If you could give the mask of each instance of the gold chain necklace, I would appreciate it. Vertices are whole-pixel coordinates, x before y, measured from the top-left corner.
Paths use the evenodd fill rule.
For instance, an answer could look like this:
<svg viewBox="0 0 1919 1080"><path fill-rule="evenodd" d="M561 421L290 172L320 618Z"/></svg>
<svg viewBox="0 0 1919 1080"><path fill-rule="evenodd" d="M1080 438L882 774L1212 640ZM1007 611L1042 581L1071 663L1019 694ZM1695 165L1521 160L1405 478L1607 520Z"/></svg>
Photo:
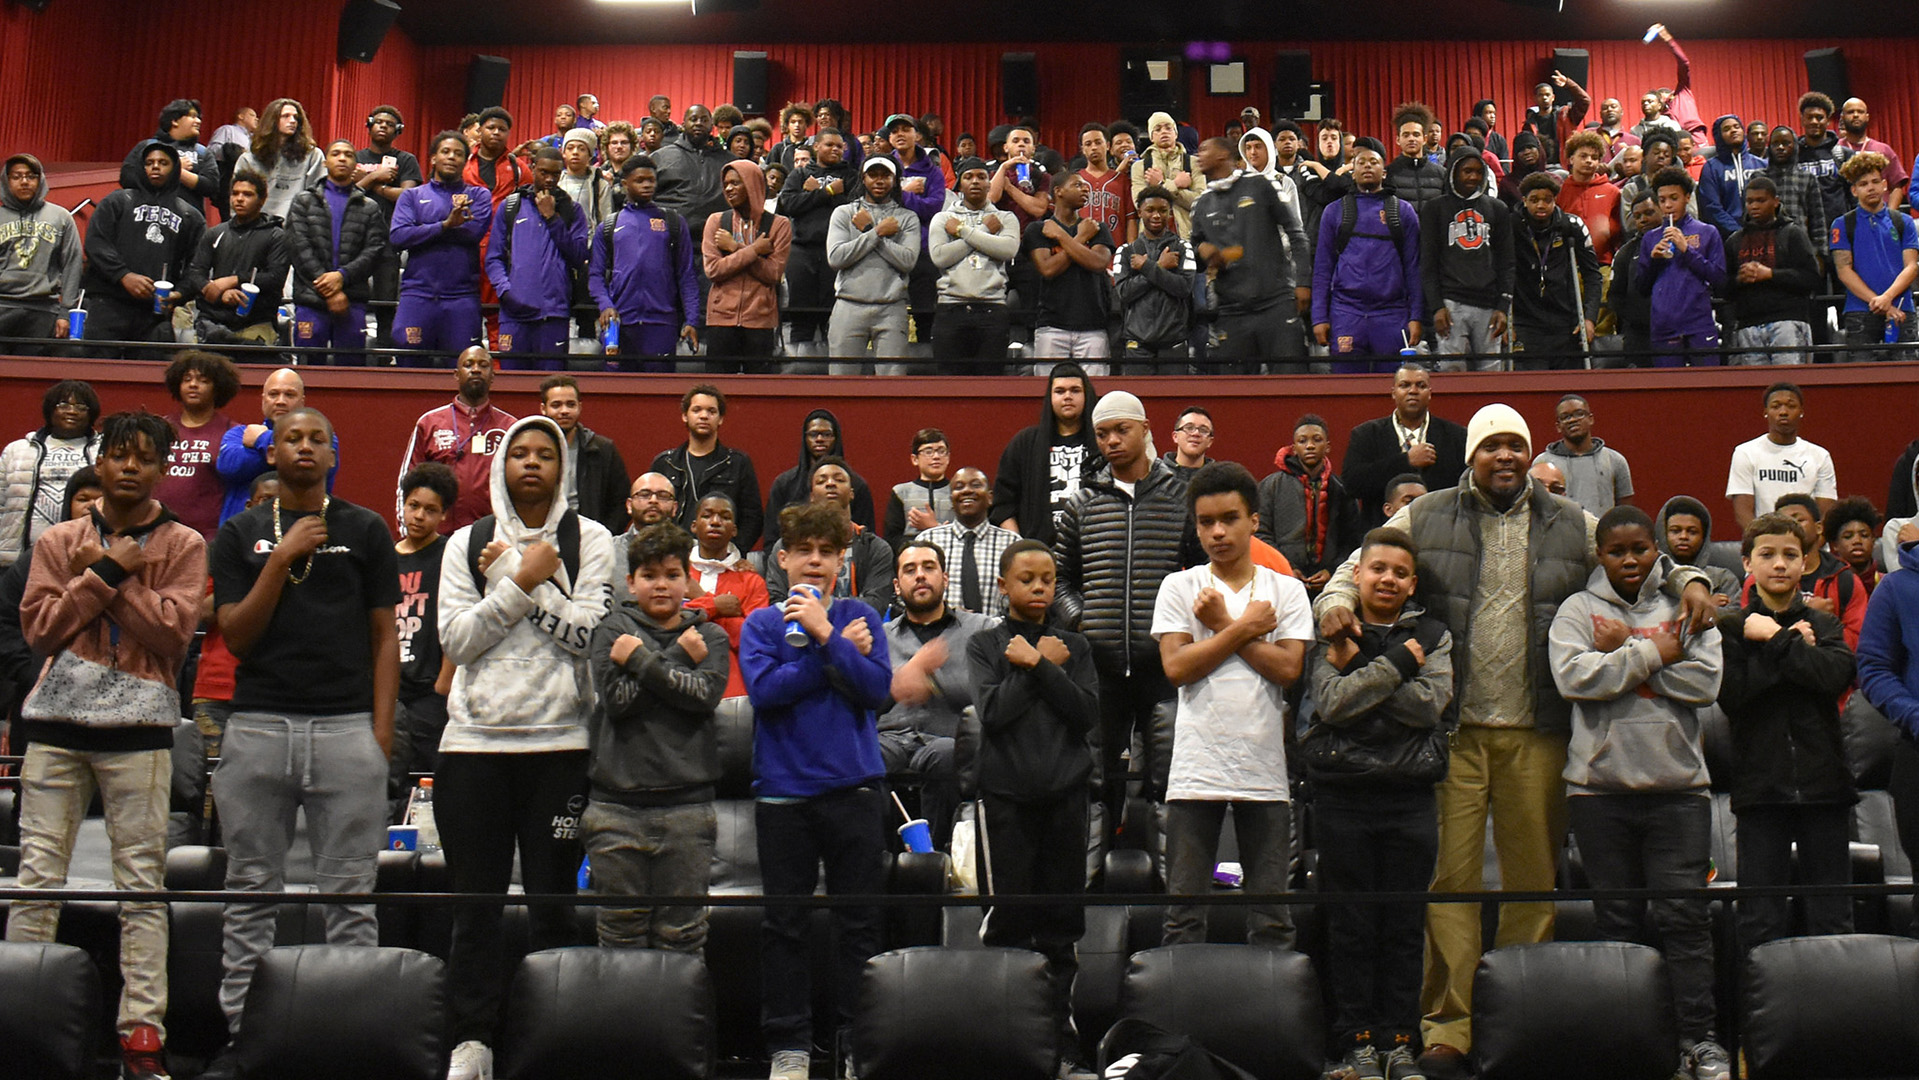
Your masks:
<svg viewBox="0 0 1919 1080"><path fill-rule="evenodd" d="M275 549L283 542L283 532L281 520L281 500L276 496L273 503L273 512L272 516L274 543ZM302 583L310 576L314 563L314 552L310 552L306 558L305 570L296 572L289 566L288 582L296 585ZM330 495L323 495L322 507L319 513L323 523L330 503Z"/></svg>

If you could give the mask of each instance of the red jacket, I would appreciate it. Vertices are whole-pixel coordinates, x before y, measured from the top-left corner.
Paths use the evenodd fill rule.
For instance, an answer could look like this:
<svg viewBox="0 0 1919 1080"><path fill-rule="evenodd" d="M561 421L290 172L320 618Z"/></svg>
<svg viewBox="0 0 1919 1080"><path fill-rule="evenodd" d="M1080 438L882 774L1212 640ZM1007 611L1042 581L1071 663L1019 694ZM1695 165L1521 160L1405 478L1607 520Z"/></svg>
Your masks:
<svg viewBox="0 0 1919 1080"><path fill-rule="evenodd" d="M445 536L491 513L491 461L516 418L489 403L476 411L457 398L449 404L422 414L415 422L398 474L401 479L415 466L426 461L440 462L451 468L459 482L459 494L440 525L439 532ZM396 523L404 510L404 491L398 491L396 499ZM474 442L476 435L482 441L476 446Z"/></svg>
<svg viewBox="0 0 1919 1080"><path fill-rule="evenodd" d="M747 692L739 667L739 649L741 632L748 616L758 609L769 606L770 600L764 580L759 574L744 570L726 569L719 574L715 589L697 598L686 601L685 607L702 611L726 632L731 649L728 682L724 697L744 696ZM720 617L716 613L713 597L714 593L725 593L737 596L741 601L741 615L737 617Z"/></svg>

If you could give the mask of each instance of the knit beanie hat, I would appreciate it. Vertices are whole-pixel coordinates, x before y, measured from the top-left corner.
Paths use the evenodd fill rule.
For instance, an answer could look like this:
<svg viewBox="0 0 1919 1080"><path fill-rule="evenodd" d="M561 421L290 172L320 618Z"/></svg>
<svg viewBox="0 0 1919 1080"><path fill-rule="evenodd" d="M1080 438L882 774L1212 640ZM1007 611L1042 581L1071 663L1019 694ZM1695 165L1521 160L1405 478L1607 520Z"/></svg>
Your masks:
<svg viewBox="0 0 1919 1080"><path fill-rule="evenodd" d="M1484 406L1475 413L1467 427L1467 452L1469 460L1485 440L1496 435L1517 434L1526 442L1529 454L1531 450L1531 437L1527 423L1516 409L1503 403L1493 403Z"/></svg>

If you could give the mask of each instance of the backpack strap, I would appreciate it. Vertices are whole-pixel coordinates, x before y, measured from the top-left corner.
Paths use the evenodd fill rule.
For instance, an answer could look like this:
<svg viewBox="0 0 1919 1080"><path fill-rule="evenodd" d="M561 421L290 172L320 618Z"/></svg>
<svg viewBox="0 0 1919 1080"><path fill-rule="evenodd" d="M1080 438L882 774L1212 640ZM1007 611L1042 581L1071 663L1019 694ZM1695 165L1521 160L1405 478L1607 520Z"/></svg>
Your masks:
<svg viewBox="0 0 1919 1080"><path fill-rule="evenodd" d="M1394 193L1388 192L1384 200L1384 213L1391 238L1396 250L1402 246L1405 236L1405 229L1400 209L1401 200Z"/></svg>
<svg viewBox="0 0 1919 1080"><path fill-rule="evenodd" d="M474 522L469 531L467 558L469 569L477 591L482 596L486 595L487 579L480 567L480 555L494 539L497 523L495 515L487 515ZM577 581L579 575L581 540L581 528L578 513L568 508L558 525L556 539L558 550L570 581Z"/></svg>
<svg viewBox="0 0 1919 1080"><path fill-rule="evenodd" d="M568 573L569 581L577 582L579 577L581 538L581 528L579 515L574 509L568 509L562 517L557 530L557 545L563 565Z"/></svg>
<svg viewBox="0 0 1919 1080"><path fill-rule="evenodd" d="M1356 196L1350 192L1340 197L1340 216L1335 238L1335 254L1342 254L1348 245L1356 228L1358 207Z"/></svg>
<svg viewBox="0 0 1919 1080"><path fill-rule="evenodd" d="M499 212L506 222L502 244L502 256L510 270L512 264L511 256L514 226L522 203L521 194L517 190L510 194L501 202Z"/></svg>
<svg viewBox="0 0 1919 1080"><path fill-rule="evenodd" d="M489 514L475 521L469 530L467 556L469 570L477 593L482 597L486 596L487 580L480 566L480 557L485 548L491 543L494 537L497 523L495 516Z"/></svg>

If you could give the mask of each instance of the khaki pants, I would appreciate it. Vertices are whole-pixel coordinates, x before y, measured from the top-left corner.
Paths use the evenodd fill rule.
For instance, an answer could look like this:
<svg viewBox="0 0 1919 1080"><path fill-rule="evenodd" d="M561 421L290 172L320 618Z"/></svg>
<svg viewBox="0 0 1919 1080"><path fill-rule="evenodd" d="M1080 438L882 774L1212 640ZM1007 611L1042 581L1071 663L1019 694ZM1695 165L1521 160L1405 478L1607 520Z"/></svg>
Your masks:
<svg viewBox="0 0 1919 1080"><path fill-rule="evenodd" d="M23 769L21 826L22 846L18 885L23 888L64 888L77 835L97 786L101 794L112 855L114 887L119 890L158 891L164 884L164 856L171 778L171 751L85 752L34 743L29 747ZM170 927L165 903L125 901L120 907L120 961L124 983L118 1013L118 1030L124 1034L143 1024L155 1026L164 1038L168 991L166 966ZM17 901L12 906L5 939L15 942L53 942L60 914L59 902Z"/></svg>
<svg viewBox="0 0 1919 1080"><path fill-rule="evenodd" d="M1482 884L1486 822L1490 810L1502 890L1543 891L1554 888L1558 853L1563 846L1567 822L1563 778L1568 736L1526 729L1461 726L1452 751L1448 776L1437 788L1439 846L1432 892L1477 891ZM1471 1048L1471 984L1483 948L1479 903L1435 904L1428 906L1422 1032L1425 1044L1443 1043L1464 1051ZM1501 904L1495 947L1542 942L1552 935L1554 908L1550 902Z"/></svg>

